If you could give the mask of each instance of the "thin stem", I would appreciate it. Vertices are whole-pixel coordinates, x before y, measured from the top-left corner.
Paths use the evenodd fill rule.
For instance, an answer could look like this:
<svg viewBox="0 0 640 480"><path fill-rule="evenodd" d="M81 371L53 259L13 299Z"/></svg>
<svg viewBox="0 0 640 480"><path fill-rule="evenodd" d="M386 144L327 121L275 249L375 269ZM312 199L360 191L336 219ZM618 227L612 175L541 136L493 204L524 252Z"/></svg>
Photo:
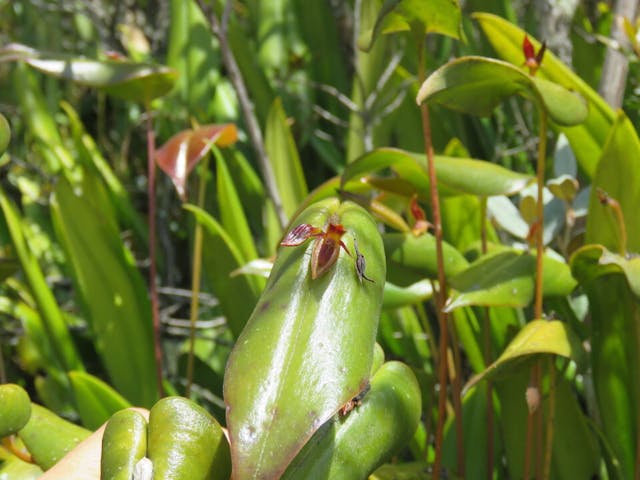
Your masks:
<svg viewBox="0 0 640 480"><path fill-rule="evenodd" d="M187 381L185 391L185 397L189 398L193 381L194 357L196 325L199 308L199 298L201 279L201 269L203 234L202 225L197 221L195 225L194 238L191 293L190 312L189 349L187 368ZM207 175L209 163L209 154L203 158L200 167L201 172L197 200L197 206L203 209L205 199Z"/></svg>
<svg viewBox="0 0 640 480"><path fill-rule="evenodd" d="M548 480L550 477L554 429L555 411L555 394L556 372L555 365L552 358L548 358L549 382L548 405L548 410L546 426L546 439L544 463L543 479Z"/></svg>
<svg viewBox="0 0 640 480"><path fill-rule="evenodd" d="M487 422L487 480L493 479L494 434L493 429L494 416L493 405L493 390L492 383L489 379L486 383L486 400L487 410L486 414ZM491 346L490 316L488 307L482 307L483 317L483 356L487 367L492 363ZM487 230L486 226L487 218L487 197L480 197L480 216L481 222L480 231L482 255L486 254L488 250L487 239Z"/></svg>
<svg viewBox="0 0 640 480"><path fill-rule="evenodd" d="M421 112L424 138L427 161L427 167L430 184L430 195L436 244L436 253L437 259L439 292L435 292L436 308L440 330L438 380L440 388L438 402L438 413L435 442L435 456L433 474L433 480L439 480L441 471L442 455L443 430L446 413L447 377L448 318L443 309L447 293L442 244L442 227L435 169L434 153L431 135L430 119L427 103L421 103ZM418 51L419 61L418 66L420 83L424 82L426 75L426 70L424 54L424 39L418 43ZM457 450L458 468L464 470L464 451ZM462 414L459 410L455 412L457 422L462 422ZM462 441L462 434L458 437ZM453 407L456 408L457 401Z"/></svg>
<svg viewBox="0 0 640 480"><path fill-rule="evenodd" d="M148 169L148 196L149 252L150 261L149 272L149 283L152 314L154 341L154 352L156 367L156 376L158 392L160 397L164 396L162 369L162 355L160 329L159 305L156 278L157 274L156 255L156 220L155 197L155 136L152 123L152 118L150 105L146 104L146 117Z"/></svg>
<svg viewBox="0 0 640 480"><path fill-rule="evenodd" d="M261 130L243 78L228 40L227 33L228 22L230 14L231 1L227 0L221 22L214 12L205 6L203 0L198 0L198 4L203 12L209 17L213 33L217 37L227 73L237 95L247 126L247 131L255 151L268 194L273 202L280 225L284 229L288 221L277 186L275 176L265 148Z"/></svg>

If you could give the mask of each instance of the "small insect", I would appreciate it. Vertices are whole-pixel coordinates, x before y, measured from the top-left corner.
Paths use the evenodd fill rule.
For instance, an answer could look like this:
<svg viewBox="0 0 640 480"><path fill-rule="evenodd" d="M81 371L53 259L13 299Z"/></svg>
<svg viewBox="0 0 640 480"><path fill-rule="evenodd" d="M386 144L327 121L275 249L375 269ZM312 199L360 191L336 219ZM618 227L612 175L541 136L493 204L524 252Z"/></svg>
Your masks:
<svg viewBox="0 0 640 480"><path fill-rule="evenodd" d="M543 57L546 50L546 42L543 42L540 49L536 54L533 46L527 36L525 36L523 41L522 50L525 57L525 60L524 64L529 70L530 75L534 75L540 67L542 62Z"/></svg>
<svg viewBox="0 0 640 480"><path fill-rule="evenodd" d="M355 264L356 268L356 272L361 283L362 283L363 279L373 283L375 283L374 280L366 276L366 260L359 250L356 238L355 239L355 235L353 238L354 242L354 246L356 254L356 259Z"/></svg>
<svg viewBox="0 0 640 480"><path fill-rule="evenodd" d="M338 413L340 417L344 417L349 413L355 408L360 406L362 404L362 400L367 393L371 389L370 384L367 384L365 388L359 393L339 409Z"/></svg>

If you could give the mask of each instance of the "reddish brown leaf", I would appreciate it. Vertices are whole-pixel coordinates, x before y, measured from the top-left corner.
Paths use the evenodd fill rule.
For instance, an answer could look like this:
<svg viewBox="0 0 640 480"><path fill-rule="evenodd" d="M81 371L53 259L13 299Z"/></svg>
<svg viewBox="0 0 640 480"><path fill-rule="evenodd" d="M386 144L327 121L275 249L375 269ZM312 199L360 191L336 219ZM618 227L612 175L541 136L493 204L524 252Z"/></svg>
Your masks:
<svg viewBox="0 0 640 480"><path fill-rule="evenodd" d="M316 227L309 224L300 224L290 231L284 239L280 243L280 245L285 246L296 246L300 245L310 238L320 236L325 234L320 228Z"/></svg>
<svg viewBox="0 0 640 480"><path fill-rule="evenodd" d="M171 137L156 153L156 161L158 165L171 179L181 199L186 201L186 181L191 171L204 156L212 144L222 147L233 144L237 139L237 130L234 124L225 124L221 125L206 125L193 129L185 130Z"/></svg>
<svg viewBox="0 0 640 480"><path fill-rule="evenodd" d="M533 46L527 36L525 36L523 40L522 50L525 57L525 61L527 61L531 59L535 59L535 51Z"/></svg>

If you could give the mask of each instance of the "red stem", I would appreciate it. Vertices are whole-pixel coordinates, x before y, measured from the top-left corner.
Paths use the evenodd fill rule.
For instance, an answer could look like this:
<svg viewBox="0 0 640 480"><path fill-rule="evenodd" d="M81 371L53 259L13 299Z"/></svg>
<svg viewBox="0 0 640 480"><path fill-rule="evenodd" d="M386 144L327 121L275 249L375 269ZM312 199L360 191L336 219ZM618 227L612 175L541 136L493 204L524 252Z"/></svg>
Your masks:
<svg viewBox="0 0 640 480"><path fill-rule="evenodd" d="M155 136L152 123L151 109L147 105L146 112L147 117L146 126L147 133L148 179L148 217L149 229L149 283L152 312L154 343L154 352L156 367L156 376L158 391L160 397L164 396L162 369L162 354L160 332L159 304L156 280L157 273L156 258L156 220L155 197Z"/></svg>

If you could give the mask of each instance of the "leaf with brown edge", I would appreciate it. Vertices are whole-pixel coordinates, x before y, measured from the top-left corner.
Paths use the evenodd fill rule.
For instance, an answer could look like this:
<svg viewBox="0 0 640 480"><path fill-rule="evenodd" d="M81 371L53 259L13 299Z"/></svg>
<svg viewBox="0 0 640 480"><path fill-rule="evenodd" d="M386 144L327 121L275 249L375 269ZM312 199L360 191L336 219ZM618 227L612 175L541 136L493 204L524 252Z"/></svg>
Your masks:
<svg viewBox="0 0 640 480"><path fill-rule="evenodd" d="M170 138L156 153L156 161L158 165L171 179L181 199L186 202L186 181L191 171L204 156L213 144L219 147L229 146L237 141L237 130L235 124L211 124L192 129L184 130Z"/></svg>

